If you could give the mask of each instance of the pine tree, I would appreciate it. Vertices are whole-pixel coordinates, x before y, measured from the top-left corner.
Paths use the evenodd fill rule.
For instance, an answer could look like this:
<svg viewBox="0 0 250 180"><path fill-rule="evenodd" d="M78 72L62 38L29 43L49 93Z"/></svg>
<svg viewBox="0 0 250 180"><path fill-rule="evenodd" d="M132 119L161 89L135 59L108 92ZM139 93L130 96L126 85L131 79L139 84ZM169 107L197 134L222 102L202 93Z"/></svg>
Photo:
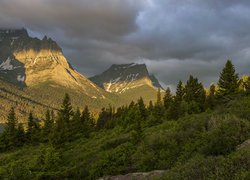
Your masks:
<svg viewBox="0 0 250 180"><path fill-rule="evenodd" d="M205 101L206 97L205 91L203 86L202 83L199 83L197 78L194 78L194 77L190 75L189 79L186 84L185 89L185 91L184 100L189 104L188 111L189 114L196 113L198 113L204 110Z"/></svg>
<svg viewBox="0 0 250 180"><path fill-rule="evenodd" d="M152 101L150 99L149 103L148 110L151 114L153 112L154 106Z"/></svg>
<svg viewBox="0 0 250 180"><path fill-rule="evenodd" d="M141 142L143 138L142 123L141 125L142 118L140 114L139 107L137 107L131 111L133 111L132 115L133 113L133 121L134 121L132 134L133 140L134 143L137 144Z"/></svg>
<svg viewBox="0 0 250 180"><path fill-rule="evenodd" d="M53 136L53 144L57 146L59 146L65 142L69 141L71 139L70 134L71 136L70 129L70 121L72 117L73 113L72 107L70 102L70 98L68 94L65 94L65 96L60 110L59 111L57 119Z"/></svg>
<svg viewBox="0 0 250 180"><path fill-rule="evenodd" d="M71 104L69 95L66 93L64 98L63 103L60 110L59 109L59 113L58 115L61 120L67 124L69 124L70 118L72 117L73 113L72 106Z"/></svg>
<svg viewBox="0 0 250 180"><path fill-rule="evenodd" d="M26 142L26 138L24 129L22 124L20 124L22 123L18 124L17 133L17 146L21 146Z"/></svg>
<svg viewBox="0 0 250 180"><path fill-rule="evenodd" d="M102 110L99 114L99 116L97 122L97 127L98 129L107 128L112 128L113 126L112 122L113 112L111 107L107 108L102 108Z"/></svg>
<svg viewBox="0 0 250 180"><path fill-rule="evenodd" d="M169 109L173 102L173 96L172 96L170 88L167 88L165 92L165 94L163 100L164 105L165 109Z"/></svg>
<svg viewBox="0 0 250 180"><path fill-rule="evenodd" d="M6 129L10 135L11 133L13 136L16 132L17 126L17 124L18 126L16 117L15 112L13 107L12 107L8 115L7 120L7 125Z"/></svg>
<svg viewBox="0 0 250 180"><path fill-rule="evenodd" d="M140 114L144 121L145 119L146 121L147 115L147 109L146 108L143 100L141 96L137 103L139 108Z"/></svg>
<svg viewBox="0 0 250 180"><path fill-rule="evenodd" d="M209 108L213 110L216 104L215 91L215 86L213 83L210 87L209 91L209 95L207 96L206 103L207 108Z"/></svg>
<svg viewBox="0 0 250 180"><path fill-rule="evenodd" d="M239 79L238 74L235 73L235 69L234 66L230 60L228 60L225 65L225 66L220 74L220 76L218 84L219 89L217 95L218 93L218 97L223 98L224 98L224 100L230 99L235 95L237 94L239 85Z"/></svg>
<svg viewBox="0 0 250 180"><path fill-rule="evenodd" d="M32 112L30 112L29 115L28 119L28 123L27 134L26 132L27 138L28 140L33 143L37 143L40 139L40 128L39 124L34 118Z"/></svg>
<svg viewBox="0 0 250 180"><path fill-rule="evenodd" d="M1 137L2 144L4 145L3 149L8 149L12 148L16 146L18 142L18 139L17 134L18 136L17 130L18 126L17 121L15 114L15 113L13 106L10 110L9 114L8 114L6 127Z"/></svg>
<svg viewBox="0 0 250 180"><path fill-rule="evenodd" d="M164 115L164 108L162 103L161 92L160 88L158 88L157 95L157 100L155 105L153 109L153 114L156 118L158 123L161 123L162 121L162 119Z"/></svg>
<svg viewBox="0 0 250 180"><path fill-rule="evenodd" d="M82 112L81 117L82 129L82 133L87 137L89 137L90 132L93 131L94 127L94 125L93 118L92 118L88 108L88 106L85 106L84 110Z"/></svg>
<svg viewBox="0 0 250 180"><path fill-rule="evenodd" d="M70 122L70 126L68 127L69 129L69 136L72 138L76 135L80 133L82 133L83 125L82 121L81 120L81 113L79 108L78 106L76 110L73 114L72 119Z"/></svg>
<svg viewBox="0 0 250 180"><path fill-rule="evenodd" d="M157 98L156 105L158 106L162 106L162 104L161 91L159 87L157 93Z"/></svg>
<svg viewBox="0 0 250 180"><path fill-rule="evenodd" d="M183 99L184 93L185 93L182 81L179 81L178 85L177 86L176 92L175 101L177 101L181 102Z"/></svg>
<svg viewBox="0 0 250 180"><path fill-rule="evenodd" d="M51 112L48 110L47 109L44 122L43 133L43 138L46 140L44 141L48 141L51 137L53 132L54 124L53 116L53 112Z"/></svg>

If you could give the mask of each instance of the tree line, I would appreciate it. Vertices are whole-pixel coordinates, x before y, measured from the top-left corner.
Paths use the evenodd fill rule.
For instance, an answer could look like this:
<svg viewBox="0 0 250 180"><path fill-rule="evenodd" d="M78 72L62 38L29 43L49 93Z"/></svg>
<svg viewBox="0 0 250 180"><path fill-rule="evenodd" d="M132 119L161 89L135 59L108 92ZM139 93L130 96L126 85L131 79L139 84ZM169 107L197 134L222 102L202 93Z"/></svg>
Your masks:
<svg viewBox="0 0 250 180"><path fill-rule="evenodd" d="M10 110L4 132L0 135L0 151L8 150L28 144L50 143L56 147L59 147L80 137L84 137L88 138L93 131L100 131L104 129L111 129L118 126L125 131L132 131L133 135L133 142L136 144L142 141L143 137L143 128L153 126L161 123L167 120L176 120L188 114L197 114L209 110L213 110L217 106L224 105L238 96L247 95L250 93L250 77L241 81L235 70L234 66L229 59L222 71L217 85L212 84L207 92L203 85L197 78L190 75L186 83L179 81L177 86L175 96L168 87L163 97L160 88L157 93L157 100L154 104L151 100L147 106L141 97L136 103L132 101L129 105L120 107L116 109L112 107L102 108L101 112L96 120L90 112L87 105L81 112L79 108L73 110L68 93L65 96L60 109L57 113L47 110L42 121L36 118L31 111L27 121L27 127L24 128L22 124L18 123L14 107Z"/></svg>

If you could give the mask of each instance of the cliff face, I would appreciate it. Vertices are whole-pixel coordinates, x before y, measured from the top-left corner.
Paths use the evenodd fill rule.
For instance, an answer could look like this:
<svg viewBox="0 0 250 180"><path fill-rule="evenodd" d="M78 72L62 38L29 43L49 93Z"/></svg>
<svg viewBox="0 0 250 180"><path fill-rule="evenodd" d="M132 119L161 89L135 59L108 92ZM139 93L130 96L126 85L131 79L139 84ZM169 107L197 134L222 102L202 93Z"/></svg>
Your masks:
<svg viewBox="0 0 250 180"><path fill-rule="evenodd" d="M0 30L0 77L3 79L22 87L30 87L38 85L45 82L49 82L57 84L68 88L75 89L91 97L97 97L104 98L98 87L97 87L85 77L83 76L72 68L63 54L62 50L55 41L45 36L42 40L35 38L30 37L25 29L18 30Z"/></svg>

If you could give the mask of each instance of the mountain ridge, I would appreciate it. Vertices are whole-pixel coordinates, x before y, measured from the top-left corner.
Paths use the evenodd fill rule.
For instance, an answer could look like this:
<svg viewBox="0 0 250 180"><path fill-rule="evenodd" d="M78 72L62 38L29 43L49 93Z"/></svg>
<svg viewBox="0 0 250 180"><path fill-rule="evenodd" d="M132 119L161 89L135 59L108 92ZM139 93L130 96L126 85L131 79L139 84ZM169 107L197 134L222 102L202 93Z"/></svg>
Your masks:
<svg viewBox="0 0 250 180"><path fill-rule="evenodd" d="M121 94L128 90L136 88L145 85L147 85L152 88L159 89L157 88L163 89L156 77L154 75L150 75L145 64L130 63L128 64L114 64L110 66L107 70L100 74L89 78L92 81L100 87L104 89L108 92L117 93Z"/></svg>

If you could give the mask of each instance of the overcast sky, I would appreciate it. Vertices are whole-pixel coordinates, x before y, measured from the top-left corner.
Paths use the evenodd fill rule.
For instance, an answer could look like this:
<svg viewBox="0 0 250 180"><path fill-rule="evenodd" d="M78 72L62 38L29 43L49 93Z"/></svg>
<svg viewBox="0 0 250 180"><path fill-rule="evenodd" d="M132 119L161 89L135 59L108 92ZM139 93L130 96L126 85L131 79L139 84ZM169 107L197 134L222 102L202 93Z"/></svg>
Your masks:
<svg viewBox="0 0 250 180"><path fill-rule="evenodd" d="M180 80L186 81L187 77L192 74L198 77L206 86L213 82L217 82L220 71L228 58L232 59L237 71L240 75L245 74L249 74L250 70L250 0L0 0L0 28L13 28L26 27L33 36L41 37L45 35L52 37L63 49L64 53L73 66L79 71L88 77L100 73L106 69L112 64L117 64L135 62L146 63L150 72L155 74L164 85L173 86Z"/></svg>

